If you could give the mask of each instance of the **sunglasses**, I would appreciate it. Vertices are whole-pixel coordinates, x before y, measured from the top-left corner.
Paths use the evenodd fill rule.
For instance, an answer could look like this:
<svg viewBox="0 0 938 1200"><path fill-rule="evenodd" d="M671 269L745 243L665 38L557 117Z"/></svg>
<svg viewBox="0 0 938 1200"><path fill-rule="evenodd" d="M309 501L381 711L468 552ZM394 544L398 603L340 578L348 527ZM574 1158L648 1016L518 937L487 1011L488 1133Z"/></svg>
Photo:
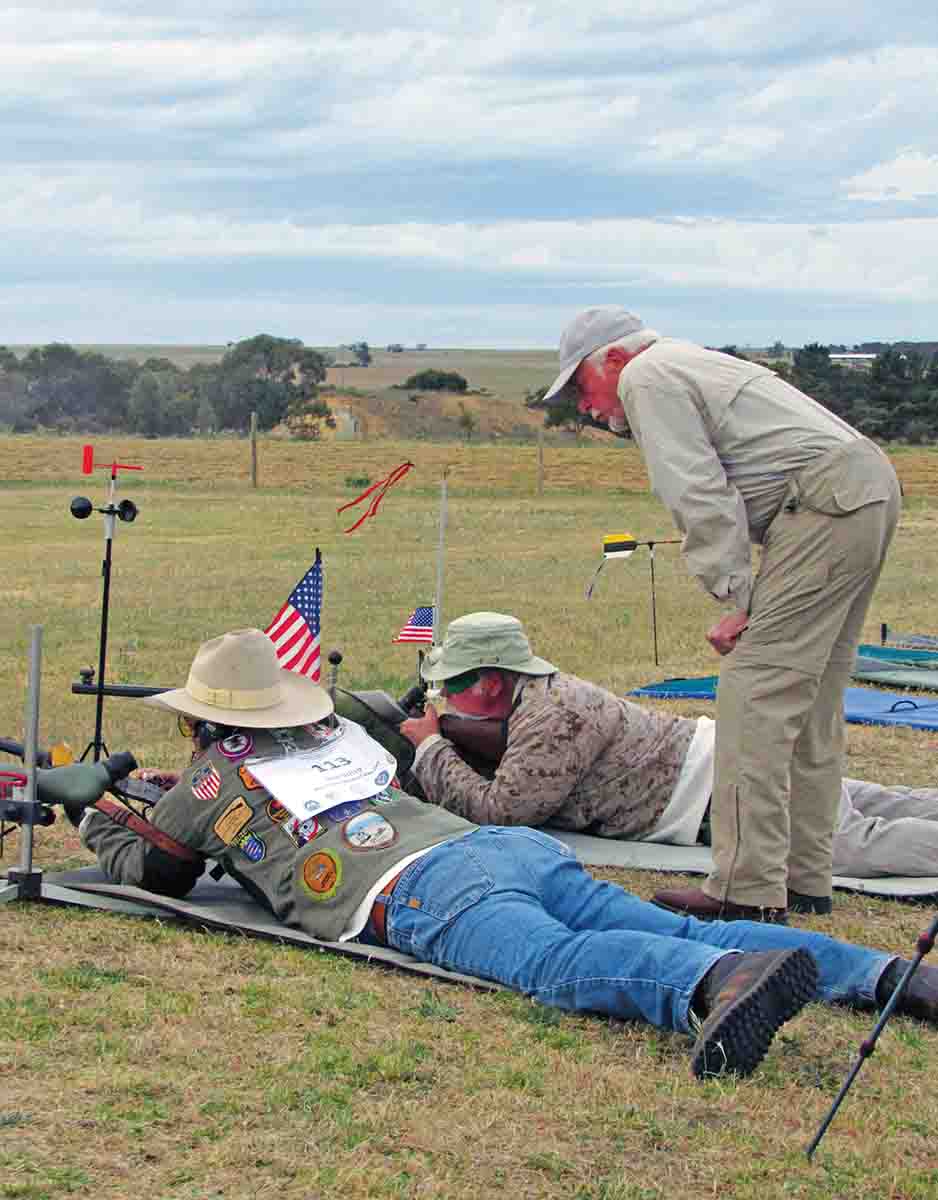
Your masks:
<svg viewBox="0 0 938 1200"><path fill-rule="evenodd" d="M478 682L481 677L481 673L477 670L471 670L445 680L442 685L442 690L444 694L451 695L457 695L471 688Z"/></svg>

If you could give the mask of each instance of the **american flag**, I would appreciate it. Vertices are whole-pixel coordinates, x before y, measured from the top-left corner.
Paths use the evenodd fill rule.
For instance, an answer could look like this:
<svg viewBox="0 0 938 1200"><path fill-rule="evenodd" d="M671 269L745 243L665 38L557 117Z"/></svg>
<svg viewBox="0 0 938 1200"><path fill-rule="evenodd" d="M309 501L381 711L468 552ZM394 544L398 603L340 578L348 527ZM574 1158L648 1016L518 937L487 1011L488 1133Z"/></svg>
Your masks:
<svg viewBox="0 0 938 1200"><path fill-rule="evenodd" d="M418 606L413 612L400 632L393 640L394 643L400 643L421 642L432 643L433 637L433 619L434 611L433 606Z"/></svg>
<svg viewBox="0 0 938 1200"><path fill-rule="evenodd" d="M314 563L289 595L288 599L265 630L273 643L281 666L319 682L321 675L320 640L320 618L323 589L323 575L320 551L317 547Z"/></svg>

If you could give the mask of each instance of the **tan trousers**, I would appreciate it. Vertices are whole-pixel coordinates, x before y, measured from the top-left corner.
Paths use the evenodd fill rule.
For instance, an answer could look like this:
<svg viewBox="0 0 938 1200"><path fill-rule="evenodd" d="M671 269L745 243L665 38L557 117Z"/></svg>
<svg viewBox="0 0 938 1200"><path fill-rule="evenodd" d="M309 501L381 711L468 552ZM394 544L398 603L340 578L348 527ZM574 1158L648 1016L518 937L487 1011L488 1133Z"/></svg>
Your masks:
<svg viewBox="0 0 938 1200"><path fill-rule="evenodd" d="M844 744L843 699L864 622L898 518L901 497L895 474L886 456L867 439L857 439L811 463L791 479L784 504L768 529L752 598L749 626L723 663L718 691L714 787L711 805L712 845L715 867L703 886L708 895L743 905L785 907L788 889L812 896L831 895L833 833L840 801Z"/></svg>

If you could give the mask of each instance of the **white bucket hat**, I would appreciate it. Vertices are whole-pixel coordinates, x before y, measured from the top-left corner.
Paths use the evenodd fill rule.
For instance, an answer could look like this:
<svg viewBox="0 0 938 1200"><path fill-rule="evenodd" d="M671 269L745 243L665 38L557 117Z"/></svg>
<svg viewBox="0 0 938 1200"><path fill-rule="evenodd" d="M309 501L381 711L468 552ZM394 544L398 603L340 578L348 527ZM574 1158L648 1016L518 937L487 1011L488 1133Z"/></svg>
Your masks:
<svg viewBox="0 0 938 1200"><path fill-rule="evenodd" d="M280 667L272 641L260 629L242 629L227 633L203 643L195 655L185 687L172 690L147 698L147 703L222 725L253 728L274 728L298 726L321 720L333 711L333 704L327 692L312 680Z"/></svg>
<svg viewBox="0 0 938 1200"><path fill-rule="evenodd" d="M433 649L422 662L421 673L425 680L440 682L481 667L493 667L533 676L553 674L558 670L553 664L534 655L520 621L512 615L489 612L475 612L453 620L447 628L442 645Z"/></svg>

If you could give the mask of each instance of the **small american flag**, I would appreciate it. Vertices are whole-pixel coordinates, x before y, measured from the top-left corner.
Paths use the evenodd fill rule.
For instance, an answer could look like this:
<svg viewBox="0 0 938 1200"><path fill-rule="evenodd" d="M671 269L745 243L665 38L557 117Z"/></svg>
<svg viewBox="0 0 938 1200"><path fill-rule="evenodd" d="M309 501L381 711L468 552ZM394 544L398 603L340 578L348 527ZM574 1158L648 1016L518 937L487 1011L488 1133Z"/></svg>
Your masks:
<svg viewBox="0 0 938 1200"><path fill-rule="evenodd" d="M418 606L413 612L400 632L393 640L394 643L402 643L421 642L432 643L433 637L433 606Z"/></svg>
<svg viewBox="0 0 938 1200"><path fill-rule="evenodd" d="M274 645L281 667L307 677L316 682L320 682L321 670L320 645L320 618L323 589L323 573L320 551L317 547L314 563L289 595L288 599L265 630Z"/></svg>

